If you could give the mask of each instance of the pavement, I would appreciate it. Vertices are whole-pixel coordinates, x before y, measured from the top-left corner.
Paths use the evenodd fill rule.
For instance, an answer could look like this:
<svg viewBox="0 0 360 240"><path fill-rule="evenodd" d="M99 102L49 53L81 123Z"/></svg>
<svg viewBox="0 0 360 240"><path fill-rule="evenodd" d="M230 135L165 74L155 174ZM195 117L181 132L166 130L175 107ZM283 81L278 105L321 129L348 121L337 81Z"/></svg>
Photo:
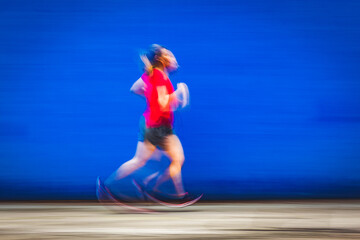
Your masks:
<svg viewBox="0 0 360 240"><path fill-rule="evenodd" d="M275 201L224 203L198 203L190 207L179 209L173 209L155 205L141 205L155 212L149 213L142 213L130 211L118 206L105 206L98 203L84 203L80 202L74 203L65 202L57 203L13 203L0 203L0 240L27 239L41 240L46 239L105 239L129 239L133 240L142 239L210 239L339 239L360 239L360 201L347 201L333 200L331 201Z"/></svg>

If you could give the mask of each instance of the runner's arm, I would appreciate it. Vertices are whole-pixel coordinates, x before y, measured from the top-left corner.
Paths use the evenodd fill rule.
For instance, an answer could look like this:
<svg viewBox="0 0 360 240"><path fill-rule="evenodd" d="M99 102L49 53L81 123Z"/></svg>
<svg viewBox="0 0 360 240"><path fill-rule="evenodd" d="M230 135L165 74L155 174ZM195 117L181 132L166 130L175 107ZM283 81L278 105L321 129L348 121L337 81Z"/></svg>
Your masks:
<svg viewBox="0 0 360 240"><path fill-rule="evenodd" d="M138 95L143 96L144 96L145 84L141 77L131 86L130 91Z"/></svg>

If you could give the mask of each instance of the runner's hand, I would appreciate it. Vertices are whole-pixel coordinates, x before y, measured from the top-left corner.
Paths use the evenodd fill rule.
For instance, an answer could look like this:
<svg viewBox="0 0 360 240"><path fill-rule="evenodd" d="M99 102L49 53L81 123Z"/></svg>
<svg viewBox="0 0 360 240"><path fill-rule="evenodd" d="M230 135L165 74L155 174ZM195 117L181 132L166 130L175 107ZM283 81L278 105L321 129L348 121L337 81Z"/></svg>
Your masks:
<svg viewBox="0 0 360 240"><path fill-rule="evenodd" d="M189 103L189 93L188 86L184 83L178 83L177 86L176 95L181 104L182 108L186 107Z"/></svg>

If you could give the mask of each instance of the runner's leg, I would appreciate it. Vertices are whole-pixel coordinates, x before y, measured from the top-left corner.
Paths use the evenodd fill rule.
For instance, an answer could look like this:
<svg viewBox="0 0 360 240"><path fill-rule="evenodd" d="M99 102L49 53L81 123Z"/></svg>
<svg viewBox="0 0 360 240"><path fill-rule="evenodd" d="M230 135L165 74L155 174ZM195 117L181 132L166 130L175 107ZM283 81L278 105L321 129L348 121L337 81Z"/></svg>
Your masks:
<svg viewBox="0 0 360 240"><path fill-rule="evenodd" d="M171 178L174 184L175 188L176 191L178 195L183 195L184 193L184 189L182 180L181 169L184 162L184 154L183 150L182 145L179 139L175 134L170 134L172 135L167 136L165 140L165 146L164 150L170 159L171 162L168 168L164 173L164 174L160 176L155 184L154 189L156 191L160 185L166 181L170 178Z"/></svg>
<svg viewBox="0 0 360 240"><path fill-rule="evenodd" d="M140 140L137 145L135 156L130 160L121 165L106 181L105 183L107 184L113 181L115 181L126 177L138 169L145 165L148 160L151 156L154 151L155 151L156 147L147 141L141 142Z"/></svg>

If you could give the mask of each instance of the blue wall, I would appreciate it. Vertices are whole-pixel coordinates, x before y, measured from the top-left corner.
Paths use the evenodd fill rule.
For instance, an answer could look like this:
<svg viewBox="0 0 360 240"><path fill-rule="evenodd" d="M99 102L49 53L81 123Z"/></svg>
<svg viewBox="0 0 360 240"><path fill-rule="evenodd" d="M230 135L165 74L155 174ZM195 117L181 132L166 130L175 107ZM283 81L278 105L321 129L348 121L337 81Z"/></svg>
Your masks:
<svg viewBox="0 0 360 240"><path fill-rule="evenodd" d="M153 43L160 43L173 51L182 67L171 78L174 83L182 81L188 84L191 94L191 107L176 114L176 130L183 144L186 156L183 174L186 186L191 192L204 192L207 199L350 197L360 197L360 1L330 1L326 0L304 1L261 1L157 1L74 0L39 1L14 0L0 2L0 199L91 199L95 197L94 184L97 175L106 176L134 154L137 140L138 120L145 106L142 99L130 94L129 88L142 73L138 53ZM147 169L156 168L155 162Z"/></svg>

